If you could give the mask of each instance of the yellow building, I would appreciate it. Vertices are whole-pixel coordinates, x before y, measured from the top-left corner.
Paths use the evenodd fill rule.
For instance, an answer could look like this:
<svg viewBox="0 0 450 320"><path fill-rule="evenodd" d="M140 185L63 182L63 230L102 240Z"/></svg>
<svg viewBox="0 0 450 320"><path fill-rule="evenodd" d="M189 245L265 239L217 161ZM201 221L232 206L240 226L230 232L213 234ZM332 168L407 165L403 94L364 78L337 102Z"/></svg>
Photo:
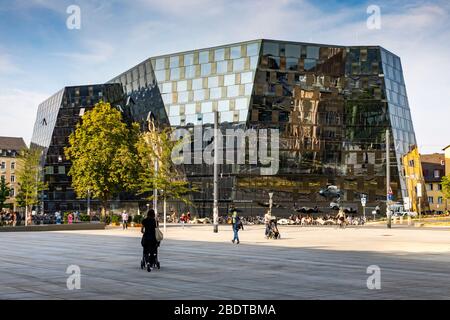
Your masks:
<svg viewBox="0 0 450 320"><path fill-rule="evenodd" d="M426 188L427 195L427 199L430 207L430 212L440 214L448 210L447 204L442 190L442 184L441 182L442 178L445 174L445 154L434 153L434 154L421 155L421 159Z"/></svg>
<svg viewBox="0 0 450 320"><path fill-rule="evenodd" d="M444 153L445 161L445 175L450 175L450 145L443 149Z"/></svg>
<svg viewBox="0 0 450 320"><path fill-rule="evenodd" d="M421 157L417 147L415 147L403 157L403 165L406 184L410 206L410 210L415 212L419 212L418 184L422 185L421 210L423 212L429 210L427 194L426 195L425 181L423 176L423 172L421 162Z"/></svg>
<svg viewBox="0 0 450 320"><path fill-rule="evenodd" d="M15 197L18 191L18 182L16 174L17 170L20 166L20 162L18 158L17 158L21 149L27 148L26 144L22 138L6 137L0 137L0 178L3 177L11 190L11 197L6 201L5 205L11 207L11 209L16 210L15 201Z"/></svg>

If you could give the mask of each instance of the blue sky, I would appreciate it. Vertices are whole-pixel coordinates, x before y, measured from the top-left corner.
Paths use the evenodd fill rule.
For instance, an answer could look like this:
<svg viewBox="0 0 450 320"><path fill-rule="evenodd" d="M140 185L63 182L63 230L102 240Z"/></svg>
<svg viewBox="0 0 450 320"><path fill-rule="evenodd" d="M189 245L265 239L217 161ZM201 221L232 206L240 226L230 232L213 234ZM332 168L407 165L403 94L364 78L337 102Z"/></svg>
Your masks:
<svg viewBox="0 0 450 320"><path fill-rule="evenodd" d="M28 143L32 133L37 106L40 102L63 87L69 85L105 82L150 56L259 38L270 38L296 41L351 45L380 45L401 56L409 100L419 146L422 153L437 152L450 143L450 84L448 77L450 70L450 4L448 0L424 1L369 1L245 0L104 0L0 0L0 136L23 136ZM369 30L366 25L368 5L378 5L381 9L381 30ZM81 10L81 30L68 30L66 8L71 5L78 5Z"/></svg>

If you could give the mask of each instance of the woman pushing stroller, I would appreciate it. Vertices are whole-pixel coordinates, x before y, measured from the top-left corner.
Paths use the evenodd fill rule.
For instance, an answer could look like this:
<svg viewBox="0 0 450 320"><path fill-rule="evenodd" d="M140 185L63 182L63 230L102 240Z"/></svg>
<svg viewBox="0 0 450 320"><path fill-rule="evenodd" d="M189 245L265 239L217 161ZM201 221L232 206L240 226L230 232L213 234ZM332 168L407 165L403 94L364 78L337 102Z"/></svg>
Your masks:
<svg viewBox="0 0 450 320"><path fill-rule="evenodd" d="M141 261L141 267L143 270L146 266L148 273L156 266L159 270L160 264L158 260L158 248L160 244L156 237L156 228L158 227L158 223L155 218L155 212L152 208L147 213L147 217L142 221L142 225L141 232L143 235L141 242L143 249L143 257Z"/></svg>

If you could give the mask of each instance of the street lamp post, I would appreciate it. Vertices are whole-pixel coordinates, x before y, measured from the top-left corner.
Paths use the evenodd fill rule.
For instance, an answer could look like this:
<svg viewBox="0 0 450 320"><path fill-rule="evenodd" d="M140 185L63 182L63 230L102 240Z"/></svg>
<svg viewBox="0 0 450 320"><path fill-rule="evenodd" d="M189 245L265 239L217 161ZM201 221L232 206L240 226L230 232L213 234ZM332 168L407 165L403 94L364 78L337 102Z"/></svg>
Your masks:
<svg viewBox="0 0 450 320"><path fill-rule="evenodd" d="M216 233L218 232L218 219L219 215L218 202L218 196L219 190L218 186L219 180L218 174L219 168L218 169L219 156L218 147L219 149L218 136L218 119L219 115L217 111L214 114L214 167L213 194L214 199L213 200L213 232Z"/></svg>
<svg viewBox="0 0 450 320"><path fill-rule="evenodd" d="M390 183L390 140L389 129L386 129L386 207L387 223L387 227L391 229L391 221L390 202L390 196L391 192Z"/></svg>

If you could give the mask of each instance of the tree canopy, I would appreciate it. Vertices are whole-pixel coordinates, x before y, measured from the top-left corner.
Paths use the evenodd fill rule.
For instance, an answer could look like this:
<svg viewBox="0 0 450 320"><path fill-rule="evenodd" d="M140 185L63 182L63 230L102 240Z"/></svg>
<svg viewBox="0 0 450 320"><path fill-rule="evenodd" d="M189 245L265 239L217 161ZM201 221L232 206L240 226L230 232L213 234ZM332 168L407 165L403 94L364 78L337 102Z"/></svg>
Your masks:
<svg viewBox="0 0 450 320"><path fill-rule="evenodd" d="M2 176L0 180L0 210L2 210L6 201L10 198L10 193L11 191L8 185L9 185L6 181L4 176Z"/></svg>
<svg viewBox="0 0 450 320"><path fill-rule="evenodd" d="M72 179L72 185L79 198L85 198L89 192L92 197L99 199L102 203L104 213L107 208L107 202L113 197L123 191L133 191L138 174L137 162L134 156L137 152L136 147L139 135L139 126L135 123L129 126L123 121L121 112L105 102L98 102L93 109L85 113L74 131L69 138L69 147L65 148L65 156L73 163L68 174Z"/></svg>
<svg viewBox="0 0 450 320"><path fill-rule="evenodd" d="M17 174L19 189L16 199L17 204L21 207L28 207L38 204L39 200L39 194L43 191L47 189L47 184L40 179L40 165L41 149L26 149L21 151L19 158L21 165L17 171Z"/></svg>

